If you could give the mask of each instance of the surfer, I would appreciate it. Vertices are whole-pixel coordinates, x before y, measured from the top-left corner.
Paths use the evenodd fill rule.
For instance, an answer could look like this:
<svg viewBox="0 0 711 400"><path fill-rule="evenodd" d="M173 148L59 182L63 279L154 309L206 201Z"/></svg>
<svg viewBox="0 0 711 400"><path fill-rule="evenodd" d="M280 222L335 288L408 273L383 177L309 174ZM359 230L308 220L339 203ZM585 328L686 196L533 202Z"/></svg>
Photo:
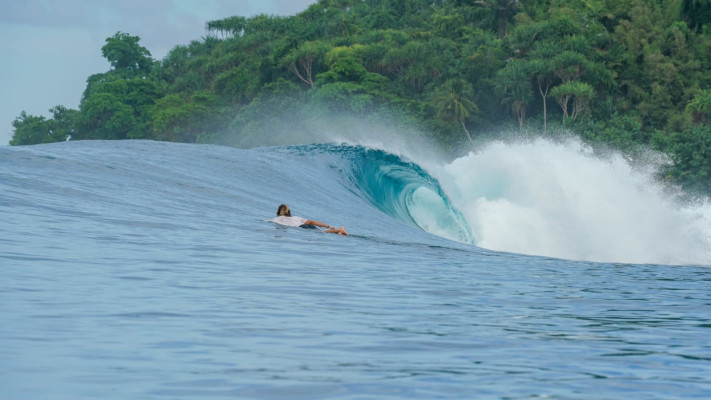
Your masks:
<svg viewBox="0 0 711 400"><path fill-rule="evenodd" d="M318 221L305 219L297 216L291 216L291 214L289 206L285 204L281 204L278 208L277 213L277 217L270 221L282 225L307 228L320 227L326 228L325 233L332 233L346 236L350 236L343 226L336 228L327 224Z"/></svg>

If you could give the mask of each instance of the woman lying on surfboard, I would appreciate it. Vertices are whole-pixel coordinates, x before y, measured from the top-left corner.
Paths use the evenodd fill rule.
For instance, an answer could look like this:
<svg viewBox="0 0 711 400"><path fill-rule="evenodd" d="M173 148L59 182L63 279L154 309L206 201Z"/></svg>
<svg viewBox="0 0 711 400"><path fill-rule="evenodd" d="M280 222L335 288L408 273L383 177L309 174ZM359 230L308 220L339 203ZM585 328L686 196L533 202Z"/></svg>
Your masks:
<svg viewBox="0 0 711 400"><path fill-rule="evenodd" d="M343 226L336 228L318 221L305 219L297 216L292 216L289 207L285 204L281 204L278 208L277 213L277 217L270 221L281 225L310 228L315 227L322 227L327 229L323 232L349 236L349 235Z"/></svg>

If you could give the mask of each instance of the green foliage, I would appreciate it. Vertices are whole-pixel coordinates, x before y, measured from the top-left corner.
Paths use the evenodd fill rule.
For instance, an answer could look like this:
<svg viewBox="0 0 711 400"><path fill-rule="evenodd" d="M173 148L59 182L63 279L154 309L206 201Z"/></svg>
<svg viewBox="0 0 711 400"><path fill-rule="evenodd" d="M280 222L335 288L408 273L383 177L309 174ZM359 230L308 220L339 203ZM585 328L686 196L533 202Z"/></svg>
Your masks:
<svg viewBox="0 0 711 400"><path fill-rule="evenodd" d="M466 122L474 113L478 112L478 106L472 101L473 93L473 88L469 83L461 79L447 80L438 91L435 92L432 102L437 112L437 116L446 121L460 123L470 142L472 142L472 138L470 133L466 127Z"/></svg>
<svg viewBox="0 0 711 400"><path fill-rule="evenodd" d="M194 142L196 138L203 130L204 120L214 114L215 106L218 102L218 97L211 92L194 92L189 98L182 94L170 94L159 99L153 106L150 113L153 135L154 139L187 142Z"/></svg>
<svg viewBox="0 0 711 400"><path fill-rule="evenodd" d="M325 71L325 55L330 49L329 44L319 41L314 42L310 41L304 43L293 49L282 58L281 63L301 81L305 83L310 87L313 86L316 75Z"/></svg>
<svg viewBox="0 0 711 400"><path fill-rule="evenodd" d="M23 145L55 142L67 140L75 134L74 125L78 114L77 110L68 109L62 106L57 106L49 110L52 114L52 119L46 119L45 117L28 115L25 111L22 111L19 117L14 120L12 124L15 129L10 145Z"/></svg>
<svg viewBox="0 0 711 400"><path fill-rule="evenodd" d="M216 77L213 86L216 93L222 96L231 104L242 104L249 103L255 96L258 92L261 82L259 72L259 66L253 65L249 62L244 62L235 68L229 69L223 72Z"/></svg>
<svg viewBox="0 0 711 400"><path fill-rule="evenodd" d="M148 74L152 68L153 64L150 52L145 48L139 45L140 38L136 36L132 36L126 33L118 32L113 36L106 39L106 43L102 48L102 54L110 63L115 70L122 71L126 71L132 74Z"/></svg>
<svg viewBox="0 0 711 400"><path fill-rule="evenodd" d="M317 104L340 112L349 111L359 114L363 114L373 110L384 100L381 96L382 93L372 89L367 86L351 82L334 82L324 84L311 91L311 99Z"/></svg>
<svg viewBox="0 0 711 400"><path fill-rule="evenodd" d="M570 117L573 121L579 116L589 111L589 106L590 102L595 95L594 88L589 84L584 82L575 81L571 82L565 82L555 87L551 90L551 94L557 101L562 108L564 121ZM570 103L571 99L573 102L571 107Z"/></svg>
<svg viewBox="0 0 711 400"><path fill-rule="evenodd" d="M641 143L646 143L649 138L642 129L642 125L638 118L628 115L622 115L616 112L606 120L599 120L587 119L574 125L573 128L581 137L591 144L603 146L619 150L631 155L635 154L641 147Z"/></svg>
<svg viewBox="0 0 711 400"><path fill-rule="evenodd" d="M220 20L210 21L207 23L207 27L208 31L220 33L224 36L229 35L237 36L243 34L246 27L247 19L243 17L239 16L234 16L224 19Z"/></svg>
<svg viewBox="0 0 711 400"><path fill-rule="evenodd" d="M513 60L497 73L497 81L498 87L503 94L502 103L509 105L512 111L517 117L519 124L519 129L522 128L526 118L526 111L533 97L533 91L530 82L530 76L523 61L517 60Z"/></svg>
<svg viewBox="0 0 711 400"><path fill-rule="evenodd" d="M711 177L705 170L707 129L711 107L711 27L711 0L588 0L574 1L552 0L319 0L296 16L229 17L207 23L208 36L174 48L158 63L134 36L117 31L100 50L111 66L109 71L89 76L78 111L56 107L49 118L22 114L15 120L14 145L77 139L145 139L212 142L235 145L259 143L266 131L279 132L269 144L289 143L310 125L301 122L348 112L364 120L396 109L442 144L455 145L471 140L470 130L493 136L505 126L547 131L549 120L562 121L586 140L633 152L636 147L652 144L672 154L677 163L667 176L694 190L707 190Z"/></svg>
<svg viewBox="0 0 711 400"><path fill-rule="evenodd" d="M358 82L362 81L365 76L368 72L362 64L357 52L360 45L354 46L342 46L336 47L325 54L325 62L328 67L328 71L318 75L318 80L325 83L329 83L343 81L349 81Z"/></svg>
<svg viewBox="0 0 711 400"><path fill-rule="evenodd" d="M706 124L708 124L711 113L711 90L707 89L698 91L693 100L687 104L685 111L693 116L695 122Z"/></svg>
<svg viewBox="0 0 711 400"><path fill-rule="evenodd" d="M683 17L691 28L700 31L711 21L711 1L705 0L682 0L682 8L681 12Z"/></svg>
<svg viewBox="0 0 711 400"><path fill-rule="evenodd" d="M498 33L505 36L508 32L508 26L516 12L521 5L521 0L479 0L474 2L476 4L485 7L491 11L498 26Z"/></svg>
<svg viewBox="0 0 711 400"><path fill-rule="evenodd" d="M680 184L687 192L705 195L711 194L711 127L704 125L699 125L682 132L668 135L659 132L655 137L654 141L658 148L672 155L674 163L664 171L668 179Z"/></svg>
<svg viewBox="0 0 711 400"><path fill-rule="evenodd" d="M80 113L77 123L77 139L106 139L111 140L149 138L148 121L147 115L155 101L159 98L161 94L157 84L152 80L140 78L126 79L114 74L109 74L105 76L95 76L91 84L91 91L85 93L80 106Z"/></svg>

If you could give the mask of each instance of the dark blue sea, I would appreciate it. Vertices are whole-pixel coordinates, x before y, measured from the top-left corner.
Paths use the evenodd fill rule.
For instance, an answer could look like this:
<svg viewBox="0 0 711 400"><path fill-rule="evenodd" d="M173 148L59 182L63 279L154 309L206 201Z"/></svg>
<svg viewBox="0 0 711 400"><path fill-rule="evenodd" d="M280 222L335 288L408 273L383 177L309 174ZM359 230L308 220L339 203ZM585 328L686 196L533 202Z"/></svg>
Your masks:
<svg viewBox="0 0 711 400"><path fill-rule="evenodd" d="M513 143L491 143L459 157L439 157L382 146L338 143L244 149L144 141L82 141L23 147L0 147L0 399L36 400L125 399L710 399L711 391L711 209L705 201L690 201L656 182L650 168L614 154L600 155L573 140L532 140ZM347 228L351 237L327 234L319 230L283 227L269 222L281 202L290 205L292 214Z"/></svg>

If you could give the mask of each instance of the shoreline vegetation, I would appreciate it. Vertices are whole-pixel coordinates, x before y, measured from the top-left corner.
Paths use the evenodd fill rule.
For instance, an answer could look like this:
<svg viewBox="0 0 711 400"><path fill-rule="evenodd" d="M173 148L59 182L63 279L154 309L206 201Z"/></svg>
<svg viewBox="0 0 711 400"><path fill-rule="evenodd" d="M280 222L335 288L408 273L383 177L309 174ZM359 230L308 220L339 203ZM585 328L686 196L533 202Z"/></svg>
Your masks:
<svg viewBox="0 0 711 400"><path fill-rule="evenodd" d="M23 111L15 120L12 146L75 140L108 140L137 139L246 146L253 144L289 144L291 134L312 129L327 120L331 127L350 120L375 120L418 129L412 131L455 153L477 141L500 138L500 132L535 132L548 136L561 131L573 133L587 143L612 148L631 155L649 148L668 154L673 163L660 171L660 178L693 194L710 195L711 187L711 1L681 0L392 0L320 0L295 16L233 17L207 22L207 35L188 44L175 46L162 60L154 60L138 38L122 31L107 39L101 53L111 65L109 71L89 76L78 110L56 105L49 117L29 115Z"/></svg>

